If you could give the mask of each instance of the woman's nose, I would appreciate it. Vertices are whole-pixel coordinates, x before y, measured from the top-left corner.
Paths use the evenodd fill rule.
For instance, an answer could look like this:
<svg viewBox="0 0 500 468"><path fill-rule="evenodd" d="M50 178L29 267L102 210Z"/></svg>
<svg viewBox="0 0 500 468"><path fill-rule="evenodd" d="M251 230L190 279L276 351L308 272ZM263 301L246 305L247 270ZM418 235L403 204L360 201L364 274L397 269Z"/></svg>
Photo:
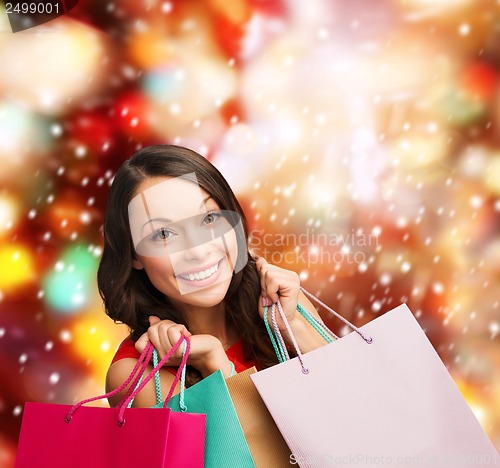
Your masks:
<svg viewBox="0 0 500 468"><path fill-rule="evenodd" d="M182 248L185 259L200 259L210 254L212 247L211 241L213 240L212 235L205 230L197 228L189 228L184 232Z"/></svg>

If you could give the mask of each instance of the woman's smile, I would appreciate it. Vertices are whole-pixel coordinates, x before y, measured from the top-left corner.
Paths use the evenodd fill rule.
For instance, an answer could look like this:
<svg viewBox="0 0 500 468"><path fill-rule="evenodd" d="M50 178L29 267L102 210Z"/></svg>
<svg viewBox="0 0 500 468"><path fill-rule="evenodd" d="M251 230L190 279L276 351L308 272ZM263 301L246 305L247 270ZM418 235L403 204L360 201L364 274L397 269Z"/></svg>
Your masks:
<svg viewBox="0 0 500 468"><path fill-rule="evenodd" d="M197 269L193 269L185 272L181 274L176 274L175 276L185 280L192 281L190 282L196 281L200 281L212 277L219 270L219 266L223 259L220 260L208 266Z"/></svg>

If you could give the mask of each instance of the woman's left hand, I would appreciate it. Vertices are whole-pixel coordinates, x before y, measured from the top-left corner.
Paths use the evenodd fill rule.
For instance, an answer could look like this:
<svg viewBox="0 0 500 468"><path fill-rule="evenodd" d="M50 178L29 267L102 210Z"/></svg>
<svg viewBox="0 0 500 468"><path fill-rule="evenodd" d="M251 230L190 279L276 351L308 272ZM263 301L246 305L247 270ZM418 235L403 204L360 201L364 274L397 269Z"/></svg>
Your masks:
<svg viewBox="0 0 500 468"><path fill-rule="evenodd" d="M294 320L300 291L300 280L297 273L269 264L263 257L259 257L256 263L257 269L260 275L261 289L261 295L259 303L259 313L263 317L265 306L270 306L278 301L278 297L289 324ZM276 312L277 321L279 329L284 329L285 326L277 310Z"/></svg>

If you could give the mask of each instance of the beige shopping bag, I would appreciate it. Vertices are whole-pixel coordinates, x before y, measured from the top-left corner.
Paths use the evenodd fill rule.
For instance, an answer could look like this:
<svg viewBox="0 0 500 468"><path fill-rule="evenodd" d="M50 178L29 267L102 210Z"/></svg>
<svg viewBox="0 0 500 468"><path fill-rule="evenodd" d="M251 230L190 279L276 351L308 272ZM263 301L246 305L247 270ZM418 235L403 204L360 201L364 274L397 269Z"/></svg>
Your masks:
<svg viewBox="0 0 500 468"><path fill-rule="evenodd" d="M249 376L257 372L255 366L247 370L227 379L226 383L248 444L257 468L281 468L290 467L290 451Z"/></svg>

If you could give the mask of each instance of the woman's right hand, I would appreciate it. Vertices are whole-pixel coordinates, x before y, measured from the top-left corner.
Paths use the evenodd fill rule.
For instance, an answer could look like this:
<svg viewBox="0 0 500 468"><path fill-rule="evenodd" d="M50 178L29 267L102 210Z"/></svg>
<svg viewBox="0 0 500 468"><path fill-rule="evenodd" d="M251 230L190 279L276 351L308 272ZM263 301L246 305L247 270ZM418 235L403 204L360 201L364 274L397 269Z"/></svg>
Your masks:
<svg viewBox="0 0 500 468"><path fill-rule="evenodd" d="M205 377L217 370L221 369L225 375L229 373L231 368L223 347L219 339L212 335L208 334L202 334L192 335L184 325L168 320L162 320L154 315L149 317L150 326L147 332L142 335L137 341L135 345L138 352L142 353L148 342L152 343L156 349L161 360L178 341L182 335L189 337L191 344L191 348L187 363L195 368ZM183 353L181 345L165 364L165 366L176 366L180 365Z"/></svg>

